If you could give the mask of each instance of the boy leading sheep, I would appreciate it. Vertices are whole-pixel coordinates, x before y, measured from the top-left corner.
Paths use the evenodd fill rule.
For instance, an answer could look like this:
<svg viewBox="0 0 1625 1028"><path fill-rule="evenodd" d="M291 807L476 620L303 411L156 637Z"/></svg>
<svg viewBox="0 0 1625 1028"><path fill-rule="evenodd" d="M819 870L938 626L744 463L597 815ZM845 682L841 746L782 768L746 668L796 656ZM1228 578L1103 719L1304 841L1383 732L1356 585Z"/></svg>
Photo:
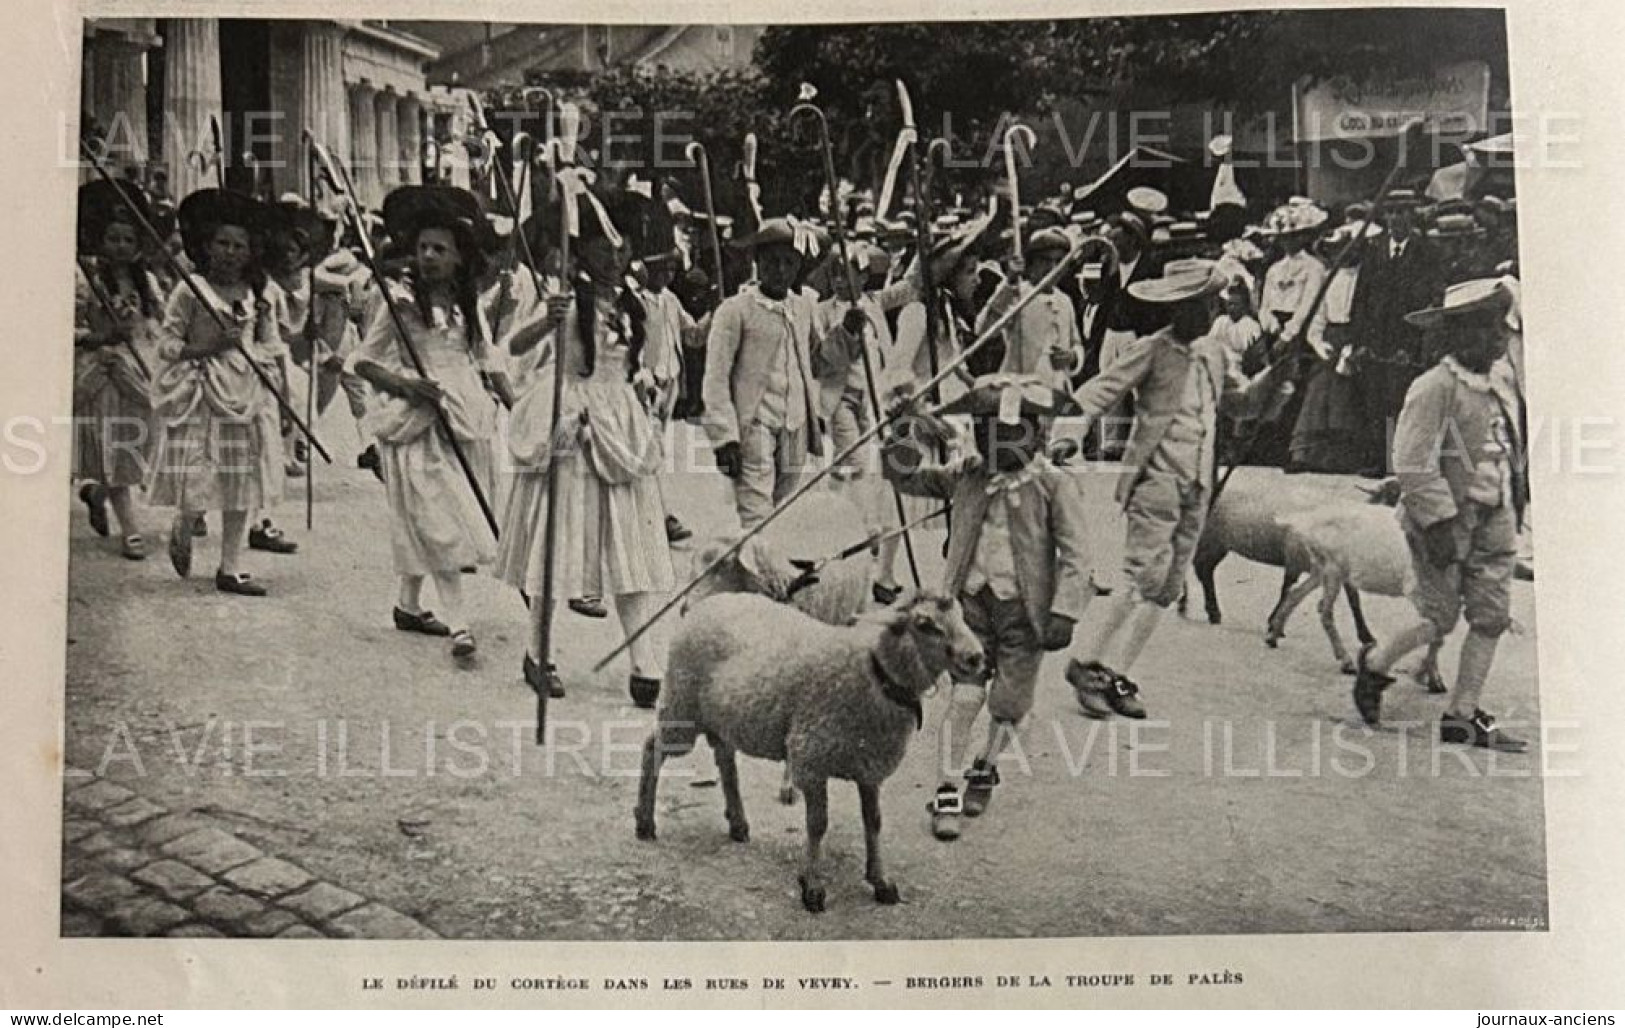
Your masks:
<svg viewBox="0 0 1625 1028"><path fill-rule="evenodd" d="M938 736L942 780L932 803L933 833L944 840L958 837L960 815L977 816L986 808L998 779L996 762L1030 711L1043 653L1065 649L1093 593L1087 571L1081 498L1072 479L1044 456L1044 435L1050 420L1066 411L1068 400L1038 377L1001 374L980 378L970 392L939 409L939 415L970 414L977 453L945 465L933 461L929 448L949 430L931 414L905 418L882 452L885 475L900 491L952 501L945 591L961 600L966 622L984 646L988 673L974 680L955 682ZM988 736L978 755L965 767L972 725L985 704L990 716Z"/></svg>

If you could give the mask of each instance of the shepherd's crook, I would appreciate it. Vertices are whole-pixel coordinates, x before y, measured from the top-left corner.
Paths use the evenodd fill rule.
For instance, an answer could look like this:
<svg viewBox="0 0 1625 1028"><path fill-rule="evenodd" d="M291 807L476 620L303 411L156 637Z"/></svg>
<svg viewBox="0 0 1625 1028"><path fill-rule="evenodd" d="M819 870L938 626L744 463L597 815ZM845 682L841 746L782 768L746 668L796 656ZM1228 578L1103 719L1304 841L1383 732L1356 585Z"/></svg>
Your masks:
<svg viewBox="0 0 1625 1028"><path fill-rule="evenodd" d="M706 210L709 229L709 239L716 271L717 300L719 304L727 298L726 285L723 272L723 262L719 229L714 201L708 154L703 144L696 140L689 142L684 154L695 163L701 178L703 200Z"/></svg>
<svg viewBox="0 0 1625 1028"><path fill-rule="evenodd" d="M793 120L799 113L811 113L819 125L824 172L831 203L831 223L836 245L837 258L842 266L852 308L861 310L858 305L861 295L855 273L848 254L843 213L839 208L839 196L833 158L833 151L827 119L821 109L809 101L803 101L791 109L789 117ZM870 358L867 337L870 330L868 316L864 314L864 328L858 339L867 392L873 416L877 422L883 415L873 365ZM902 538L913 584L917 590L921 581L911 535L905 530ZM907 518L901 497L893 487L892 491L898 524L906 524ZM929 254L920 256L922 267L928 260Z"/></svg>

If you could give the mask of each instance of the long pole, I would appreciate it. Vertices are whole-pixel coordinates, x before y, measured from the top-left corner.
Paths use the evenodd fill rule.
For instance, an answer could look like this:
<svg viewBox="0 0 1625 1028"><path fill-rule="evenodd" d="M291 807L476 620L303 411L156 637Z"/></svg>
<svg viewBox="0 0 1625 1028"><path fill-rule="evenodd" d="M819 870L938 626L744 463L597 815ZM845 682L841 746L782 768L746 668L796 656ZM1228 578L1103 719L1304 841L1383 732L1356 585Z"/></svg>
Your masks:
<svg viewBox="0 0 1625 1028"><path fill-rule="evenodd" d="M307 298L304 331L309 344L307 370L308 374L306 411L307 423L314 424L317 415L318 367L317 355L321 344L319 328L316 322L316 291L314 274L317 261L315 253L307 253ZM306 460L306 531L314 531L314 462ZM306 142L307 201L313 212L316 207L316 193L317 185L314 160Z"/></svg>
<svg viewBox="0 0 1625 1028"><path fill-rule="evenodd" d="M703 200L707 213L708 233L715 269L717 300L719 305L727 296L719 229L714 199L708 154L703 144L696 140L689 143L685 152L689 159L694 162L700 174Z"/></svg>
<svg viewBox="0 0 1625 1028"><path fill-rule="evenodd" d="M404 350L417 375L429 379L426 366L412 341L410 333L396 304L390 295L388 283L382 273L375 250L360 215L360 209L353 194L345 193L349 200L346 207L355 228L364 258L372 275L381 299L389 313ZM439 428L452 451L494 536L501 536L497 519L468 457L453 431L443 406L438 402L431 405ZM330 185L336 190L343 191L339 174L334 169L331 157L307 130L305 136Z"/></svg>
<svg viewBox="0 0 1625 1028"><path fill-rule="evenodd" d="M838 260L842 267L851 305L857 309L861 292L848 253L844 220L840 211L832 145L827 120L820 107L805 101L794 106L789 114L791 119L804 112L815 116L819 129L824 175L830 198L832 231L834 235ZM877 382L867 343L869 330L867 314L864 314L865 327L858 343L873 420L878 422L883 414L878 392ZM913 585L918 590L921 581L911 533L904 531L902 538ZM891 488L898 524L906 524L907 519L901 496ZM922 266L927 260L929 255L922 255Z"/></svg>
<svg viewBox="0 0 1625 1028"><path fill-rule="evenodd" d="M1084 252L1082 246L1074 246L1039 283L1035 290L993 321L979 337L888 414L882 416L828 463L803 480L802 484L749 530L743 533L685 586L677 592L639 628L628 634L625 640L594 665L594 671L602 670L608 663L645 634L655 623L674 609L709 575L734 556L753 538L764 530L833 471L839 464L873 439L960 368L987 343L1002 333L1012 320L1038 295L1058 282Z"/></svg>
<svg viewBox="0 0 1625 1028"><path fill-rule="evenodd" d="M101 158L92 151L85 141L81 140L80 149L100 177L111 185L126 210L182 282L186 285L226 338L231 339L233 346L243 357L252 371L276 402L282 414L288 418L328 464L332 462L331 456L294 409L265 371L243 345L240 330L229 327L220 313L204 293L191 274L168 250L167 243L151 224L107 168Z"/></svg>
<svg viewBox="0 0 1625 1028"><path fill-rule="evenodd" d="M544 673L543 685L535 689L537 717L535 744L544 746L549 696L545 674L551 665L553 622L557 585L556 572L559 490L556 446L550 443L546 460L546 506L544 522L542 586L539 609L532 611L531 617L540 619L537 659ZM558 171L575 162L579 127L579 112L573 104L558 104L559 121L556 135L548 143L554 155L555 179ZM558 440L564 393L566 348L562 344L562 332L566 330L561 325L560 337L553 350L552 404L548 440ZM569 183L564 183L560 196L559 212L560 280L567 291L574 279L570 268L570 208Z"/></svg>

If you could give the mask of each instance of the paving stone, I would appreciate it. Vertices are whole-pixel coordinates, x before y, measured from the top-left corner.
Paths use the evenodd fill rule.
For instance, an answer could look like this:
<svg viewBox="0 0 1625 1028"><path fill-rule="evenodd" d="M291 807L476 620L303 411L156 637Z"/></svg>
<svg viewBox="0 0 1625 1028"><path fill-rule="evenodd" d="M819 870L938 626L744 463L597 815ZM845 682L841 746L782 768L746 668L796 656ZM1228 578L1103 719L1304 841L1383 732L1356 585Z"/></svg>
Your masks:
<svg viewBox="0 0 1625 1028"><path fill-rule="evenodd" d="M244 920L243 929L247 935L264 938L274 936L285 929L301 922L293 915L286 911L274 908L266 908L261 913Z"/></svg>
<svg viewBox="0 0 1625 1028"><path fill-rule="evenodd" d="M165 809L141 797L136 797L121 805L105 810L102 814L104 822L114 827L126 828L135 826L165 813Z"/></svg>
<svg viewBox="0 0 1625 1028"><path fill-rule="evenodd" d="M76 938L97 937L105 934L104 922L101 917L87 911L70 909L63 911L60 924L60 936L64 938Z"/></svg>
<svg viewBox="0 0 1625 1028"><path fill-rule="evenodd" d="M184 861L207 873L218 874L263 856L258 849L217 828L204 828L179 837L159 847L164 854Z"/></svg>
<svg viewBox="0 0 1625 1028"><path fill-rule="evenodd" d="M180 902L190 899L215 885L214 880L187 865L174 860L161 860L146 867L132 875L133 881L152 889L171 901Z"/></svg>
<svg viewBox="0 0 1625 1028"><path fill-rule="evenodd" d="M342 938L363 939L433 939L439 936L415 920L390 908L370 903L328 922L327 927L336 935Z"/></svg>
<svg viewBox="0 0 1625 1028"><path fill-rule="evenodd" d="M156 935L191 919L192 915L184 909L154 896L143 895L120 902L108 915L123 934L141 937Z"/></svg>
<svg viewBox="0 0 1625 1028"><path fill-rule="evenodd" d="M65 842L74 842L89 836L98 830L98 824L94 821L70 818L65 820L63 828L63 838Z"/></svg>
<svg viewBox="0 0 1625 1028"><path fill-rule="evenodd" d="M118 840L105 831L99 831L72 844L79 853L86 855L94 855L108 849L118 846Z"/></svg>
<svg viewBox="0 0 1625 1028"><path fill-rule="evenodd" d="M197 896L191 904L199 917L237 931L243 931L247 922L267 909L264 904L235 890L222 886L218 886Z"/></svg>
<svg viewBox="0 0 1625 1028"><path fill-rule="evenodd" d="M142 824L137 831L138 837L143 844L150 846L160 846L197 830L216 826L210 819L190 813L169 813Z"/></svg>
<svg viewBox="0 0 1625 1028"><path fill-rule="evenodd" d="M225 934L217 929L205 924L190 923L182 925L164 932L165 936L181 938L226 938Z"/></svg>
<svg viewBox="0 0 1625 1028"><path fill-rule="evenodd" d="M104 780L98 780L69 792L66 797L66 805L75 809L89 811L102 811L121 804L133 798L135 794L128 789Z"/></svg>
<svg viewBox="0 0 1625 1028"><path fill-rule="evenodd" d="M69 882L63 888L63 894L74 903L86 909L103 913L119 902L138 895L140 890L126 878L108 872L96 871Z"/></svg>
<svg viewBox="0 0 1625 1028"><path fill-rule="evenodd" d="M154 856L144 851L121 847L113 847L96 853L94 859L107 868L122 873L128 873L152 862Z"/></svg>
<svg viewBox="0 0 1625 1028"><path fill-rule="evenodd" d="M322 939L327 938L322 933L307 925L301 924L295 924L276 934L275 938L307 938Z"/></svg>
<svg viewBox="0 0 1625 1028"><path fill-rule="evenodd" d="M312 875L296 865L271 857L262 858L223 874L225 881L249 894L266 898L278 897L299 889L312 881Z"/></svg>
<svg viewBox="0 0 1625 1028"><path fill-rule="evenodd" d="M323 922L341 913L359 906L366 902L366 898L326 882L317 881L308 889L283 898L278 902L281 906L312 922Z"/></svg>

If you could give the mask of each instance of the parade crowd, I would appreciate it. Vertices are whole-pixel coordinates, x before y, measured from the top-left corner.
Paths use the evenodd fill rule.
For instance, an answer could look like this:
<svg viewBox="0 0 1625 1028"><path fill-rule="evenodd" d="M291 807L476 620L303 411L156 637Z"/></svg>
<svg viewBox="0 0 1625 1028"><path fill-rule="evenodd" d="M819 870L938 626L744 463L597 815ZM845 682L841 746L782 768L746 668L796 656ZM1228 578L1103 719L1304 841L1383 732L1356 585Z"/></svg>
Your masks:
<svg viewBox="0 0 1625 1028"><path fill-rule="evenodd" d="M930 586L956 598L985 652L982 672L948 690L942 781L932 802L935 833L949 839L991 802L1000 758L1030 712L1045 653L1066 652L1065 677L1088 717L1146 717L1142 685L1130 676L1165 611L1182 597L1189 564L1229 465L1396 479L1414 573L1415 626L1360 652L1353 702L1374 726L1397 659L1467 623L1455 684L1437 725L1441 742L1522 750L1479 705L1508 609L1526 493L1521 448L1525 421L1514 202L1490 196L1436 202L1402 186L1335 212L1299 196L1265 210L1218 190L1208 210L1181 213L1149 185L1109 194L1082 188L1021 205L1001 186L930 215L881 208L859 188L812 214L708 211L676 181L594 164L587 153L536 182L528 217L479 190L445 183L399 186L372 212L331 188L269 201L214 187L169 203L129 179L99 178L80 188L75 355L75 475L92 527L136 562L160 539L175 572L188 576L203 540L219 534L213 584L222 594L259 598L272 589L246 569L244 549L291 556L289 480L311 473L316 454L304 426L342 394L357 432L360 466L376 475L399 589L379 603L399 631L442 638L459 661L479 651L462 598L468 575L488 572L530 601L525 680L556 698L566 690L547 643L556 616L617 617L630 641L629 697L641 708L658 705L667 656L644 625L682 584L671 550L693 534L667 505L662 480L675 471L728 478L741 531L750 532L830 461L881 537L871 601L886 608L904 592L896 526L947 504L946 571ZM1078 490L1079 463L1117 463L1122 525L1090 523ZM713 461L676 469L669 453L676 421L702 427ZM1124 532L1122 568L1093 566L1089 539ZM169 524L145 525L137 496ZM1093 602L1106 613L1075 631ZM985 709L986 738L970 735Z"/></svg>

